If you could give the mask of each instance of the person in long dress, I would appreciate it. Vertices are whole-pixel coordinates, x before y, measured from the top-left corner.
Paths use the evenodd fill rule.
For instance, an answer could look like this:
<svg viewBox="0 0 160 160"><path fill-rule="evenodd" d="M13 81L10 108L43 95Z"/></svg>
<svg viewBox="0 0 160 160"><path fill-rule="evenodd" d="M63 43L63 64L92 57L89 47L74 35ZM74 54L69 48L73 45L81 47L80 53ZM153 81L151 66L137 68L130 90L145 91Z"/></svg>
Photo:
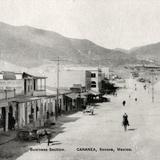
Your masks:
<svg viewBox="0 0 160 160"><path fill-rule="evenodd" d="M125 113L124 112L123 118L123 122L122 123L124 127L124 131L127 131L127 126L129 126L128 115Z"/></svg>

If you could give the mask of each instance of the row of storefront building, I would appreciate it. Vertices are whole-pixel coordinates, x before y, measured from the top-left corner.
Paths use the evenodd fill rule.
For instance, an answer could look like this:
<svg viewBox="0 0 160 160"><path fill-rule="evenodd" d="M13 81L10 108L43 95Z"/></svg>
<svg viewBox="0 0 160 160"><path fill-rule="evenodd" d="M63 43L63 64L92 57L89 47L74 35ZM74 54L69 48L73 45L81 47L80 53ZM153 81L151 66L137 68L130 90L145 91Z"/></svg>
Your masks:
<svg viewBox="0 0 160 160"><path fill-rule="evenodd" d="M85 77L86 85L82 86L81 84L75 84L71 87L66 89L59 88L59 97L57 98L56 90L52 89L48 89L46 82L47 77L41 76L36 76L28 74L24 72L23 73L5 72L0 72L0 132L7 131L13 129L22 128L25 126L31 125L35 127L43 127L48 120L52 120L52 122L56 122L57 117L62 114L79 110L84 109L87 104L91 102L91 99L101 95L99 91L100 87L100 81L102 77L99 80L101 70L100 72L99 68L94 74L88 71L85 72L86 76ZM93 84L88 76L89 74L91 78L91 73L94 78L98 78L98 80ZM58 99L58 104L57 102Z"/></svg>

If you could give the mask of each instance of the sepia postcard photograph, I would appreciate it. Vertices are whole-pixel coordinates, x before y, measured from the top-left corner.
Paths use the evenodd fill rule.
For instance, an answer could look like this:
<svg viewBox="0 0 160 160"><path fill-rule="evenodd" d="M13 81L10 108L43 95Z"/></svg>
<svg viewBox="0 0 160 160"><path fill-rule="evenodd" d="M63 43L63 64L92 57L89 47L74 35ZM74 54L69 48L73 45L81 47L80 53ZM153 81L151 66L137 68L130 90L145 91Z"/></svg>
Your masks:
<svg viewBox="0 0 160 160"><path fill-rule="evenodd" d="M0 160L160 160L160 0L0 0Z"/></svg>

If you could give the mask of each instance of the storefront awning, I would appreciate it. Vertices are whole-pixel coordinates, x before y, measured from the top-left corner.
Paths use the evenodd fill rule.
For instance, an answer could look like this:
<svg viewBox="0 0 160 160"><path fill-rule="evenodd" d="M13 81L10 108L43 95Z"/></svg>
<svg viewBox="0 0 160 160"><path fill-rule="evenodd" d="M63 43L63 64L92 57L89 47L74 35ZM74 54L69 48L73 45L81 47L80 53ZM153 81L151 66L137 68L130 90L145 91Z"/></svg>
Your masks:
<svg viewBox="0 0 160 160"><path fill-rule="evenodd" d="M89 95L93 95L96 96L100 95L101 93L97 91L89 90L88 93Z"/></svg>
<svg viewBox="0 0 160 160"><path fill-rule="evenodd" d="M86 96L85 95L81 95L80 98L85 99L86 99Z"/></svg>
<svg viewBox="0 0 160 160"><path fill-rule="evenodd" d="M21 98L17 98L13 101L21 103L28 102L41 99L40 97L25 97Z"/></svg>
<svg viewBox="0 0 160 160"><path fill-rule="evenodd" d="M89 94L88 92L83 92L79 95L81 95L81 98L85 99Z"/></svg>
<svg viewBox="0 0 160 160"><path fill-rule="evenodd" d="M9 102L15 101L16 98L14 97L12 98L4 99L0 100L0 108L3 107L7 107Z"/></svg>
<svg viewBox="0 0 160 160"><path fill-rule="evenodd" d="M76 99L81 97L80 96L79 93L69 93L71 94L66 94L66 96L72 99Z"/></svg>

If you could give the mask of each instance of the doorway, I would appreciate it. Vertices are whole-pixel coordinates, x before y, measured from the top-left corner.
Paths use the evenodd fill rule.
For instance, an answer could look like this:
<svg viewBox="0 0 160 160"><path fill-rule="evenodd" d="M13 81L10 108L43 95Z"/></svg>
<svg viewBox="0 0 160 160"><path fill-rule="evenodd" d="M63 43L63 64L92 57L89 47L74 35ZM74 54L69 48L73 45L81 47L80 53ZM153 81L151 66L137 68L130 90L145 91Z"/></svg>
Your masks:
<svg viewBox="0 0 160 160"><path fill-rule="evenodd" d="M10 129L10 131L13 127L13 110L12 106L9 106L8 120L8 129Z"/></svg>

